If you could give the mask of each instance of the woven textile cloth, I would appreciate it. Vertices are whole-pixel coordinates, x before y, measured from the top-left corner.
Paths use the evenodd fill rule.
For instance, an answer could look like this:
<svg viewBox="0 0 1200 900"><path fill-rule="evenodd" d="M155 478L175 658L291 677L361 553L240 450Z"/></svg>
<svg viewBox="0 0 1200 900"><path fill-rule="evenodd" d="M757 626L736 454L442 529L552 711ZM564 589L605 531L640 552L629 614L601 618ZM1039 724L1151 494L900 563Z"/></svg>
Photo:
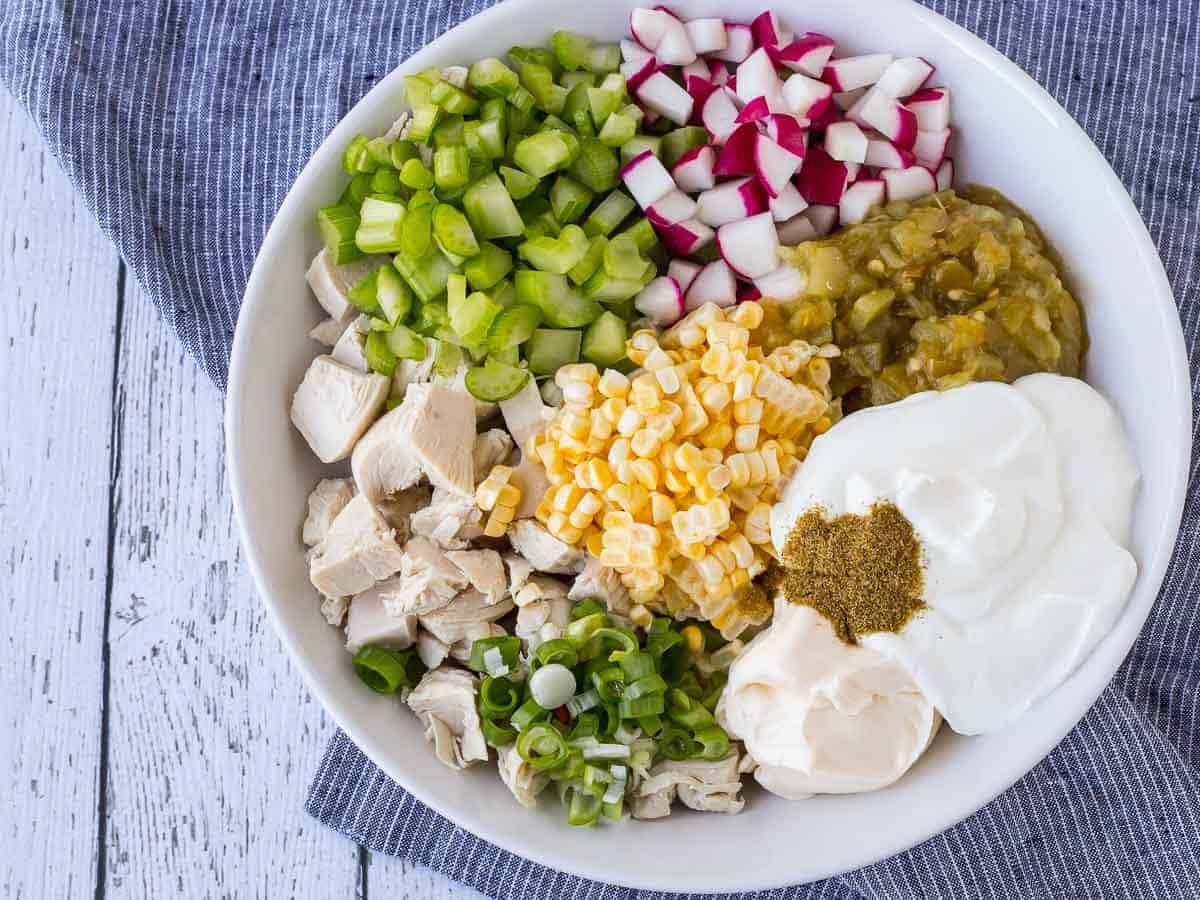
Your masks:
<svg viewBox="0 0 1200 900"><path fill-rule="evenodd" d="M223 386L238 306L254 255L286 191L324 135L386 71L445 30L488 4L480 0L7 0L0 7L0 78L33 116L46 140L141 283L215 382ZM1091 712L1054 752L1019 783L966 822L904 854L843 877L763 895L774 897L1192 897L1200 895L1200 619L1198 607L1200 500L1192 493L1162 595L1130 657ZM1174 286L1194 372L1200 295L1200 15L1194 0L931 0L928 5L990 42L1038 80L1082 123L1128 187L1155 240ZM410 857L494 897L632 899L642 894L554 873L490 846L430 812L377 770L342 734L331 745L312 785L307 807L316 818L376 851Z"/></svg>

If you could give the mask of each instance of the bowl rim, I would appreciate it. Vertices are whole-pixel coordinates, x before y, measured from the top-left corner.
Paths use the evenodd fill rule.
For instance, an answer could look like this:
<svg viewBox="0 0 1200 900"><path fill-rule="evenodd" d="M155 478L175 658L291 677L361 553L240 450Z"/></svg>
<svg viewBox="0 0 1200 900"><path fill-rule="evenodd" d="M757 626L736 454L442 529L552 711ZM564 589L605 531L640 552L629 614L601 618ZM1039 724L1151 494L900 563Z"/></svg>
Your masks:
<svg viewBox="0 0 1200 900"><path fill-rule="evenodd" d="M280 616L281 600L268 592L265 565L247 525L245 509L249 480L239 454L243 389L253 371L253 354L243 321L251 317L270 276L265 261L284 240L285 225L298 213L299 185L315 179L330 146L342 146L350 135L349 119L356 108L374 105L402 73L421 70L433 64L440 42L464 32L483 29L500 17L519 16L545 0L503 0L450 28L392 69L340 119L297 176L265 235L246 286L232 348L225 405L225 453L234 510L242 546L256 588L275 631L309 689L334 721L373 763L415 797L443 817L493 845L554 870L601 882L672 893L692 890L695 886L657 881L651 873L622 874L618 882L600 866L558 861L547 848L525 842L519 830L501 831L464 825L417 782L411 782L387 763L385 747L357 728L320 677L315 665L299 650L298 639ZM1133 252L1155 279L1147 291L1149 305L1174 339L1161 349L1172 379L1164 388L1163 402L1177 411L1177 447L1170 481L1169 512L1159 532L1161 538L1140 568L1138 579L1158 594L1174 551L1187 492L1192 445L1191 379L1184 338L1173 291L1155 245L1127 190L1093 141L1057 101L1028 74L985 41L914 0L890 0L921 20L939 37L982 62L1015 85L1073 143L1082 144L1101 166L1103 185L1129 231L1137 237ZM1115 662L1105 678L1095 677L1060 726L1047 730L1042 741L1026 741L1011 772L1017 773L985 786L966 804L948 804L920 839L905 836L882 842L860 865L866 866L905 851L968 818L1022 778L1060 743L1094 704L1141 633L1152 606L1150 602L1135 629L1127 628L1109 654ZM852 870L815 871L800 881L758 877L752 872L740 873L738 884L721 884L716 890L769 890L839 875Z"/></svg>

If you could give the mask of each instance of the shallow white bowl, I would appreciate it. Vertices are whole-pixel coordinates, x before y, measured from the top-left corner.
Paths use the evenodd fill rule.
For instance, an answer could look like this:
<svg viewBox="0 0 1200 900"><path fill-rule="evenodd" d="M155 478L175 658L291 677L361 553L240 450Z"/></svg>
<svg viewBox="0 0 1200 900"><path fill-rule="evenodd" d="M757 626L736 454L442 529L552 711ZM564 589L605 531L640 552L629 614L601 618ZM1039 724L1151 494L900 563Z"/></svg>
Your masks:
<svg viewBox="0 0 1200 900"><path fill-rule="evenodd" d="M324 624L307 577L299 530L307 494L323 470L288 421L289 397L318 348L305 335L320 315L303 282L306 265L319 246L312 214L341 192L340 153L355 132L382 133L396 116L402 73L500 55L511 45L542 42L554 28L570 28L612 41L624 34L631 0L573 3L557 0L509 0L450 31L388 75L339 124L303 171L267 234L245 296L234 345L227 403L227 450L233 495L248 562L279 634L313 693L364 752L409 791L453 821L501 847L551 867L605 881L667 891L722 891L764 889L839 874L906 849L967 817L1026 773L1066 735L1099 695L1129 650L1157 594L1179 525L1190 453L1190 389L1183 340L1172 295L1155 249L1125 190L1088 138L1052 99L1013 64L970 34L909 0L810 0L779 11L792 27L823 31L838 39L840 52L888 51L929 57L938 66L937 81L953 87L960 174L997 187L1031 212L1060 249L1086 309L1092 342L1088 378L1116 404L1132 437L1144 481L1135 516L1132 549L1142 568L1133 596L1113 631L1067 683L1004 733L967 739L944 729L928 754L897 785L877 793L789 802L756 791L739 818L679 812L664 822L580 831L567 828L557 802L530 813L517 806L490 767L459 775L442 767L424 745L419 724L391 698L375 696L357 682L337 631ZM684 16L715 15L748 21L763 7L743 0L690 0L679 5Z"/></svg>

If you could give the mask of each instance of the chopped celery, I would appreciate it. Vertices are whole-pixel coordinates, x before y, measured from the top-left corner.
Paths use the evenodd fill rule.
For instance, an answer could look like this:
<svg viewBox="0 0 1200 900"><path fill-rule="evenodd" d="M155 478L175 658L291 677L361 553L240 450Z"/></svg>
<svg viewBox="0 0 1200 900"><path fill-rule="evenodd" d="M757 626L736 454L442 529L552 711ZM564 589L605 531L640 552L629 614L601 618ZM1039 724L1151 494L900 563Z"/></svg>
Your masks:
<svg viewBox="0 0 1200 900"><path fill-rule="evenodd" d="M479 253L465 263L463 271L471 287L475 290L489 290L502 280L513 268L512 256L508 251L489 241L483 241L479 246Z"/></svg>
<svg viewBox="0 0 1200 900"><path fill-rule="evenodd" d="M501 311L501 307L483 292L477 292L467 295L465 291L466 283L461 275L450 275L448 282L448 294L447 307L450 325L456 334L468 345L480 344L487 338L490 327Z"/></svg>
<svg viewBox="0 0 1200 900"><path fill-rule="evenodd" d="M506 166L500 166L499 171L504 180L505 186L511 198L519 201L531 195L537 188L540 183L539 179L525 172Z"/></svg>
<svg viewBox="0 0 1200 900"><path fill-rule="evenodd" d="M468 85L484 97L506 99L520 86L519 75L500 60L493 57L480 60L471 65L468 76Z"/></svg>
<svg viewBox="0 0 1200 900"><path fill-rule="evenodd" d="M646 263L635 239L627 234L620 234L609 241L604 256L604 271L612 278L632 280L641 278Z"/></svg>
<svg viewBox="0 0 1200 900"><path fill-rule="evenodd" d="M526 304L516 304L501 310L490 326L487 337L488 348L493 353L498 353L510 347L514 349L529 339L542 320L541 312L537 307Z"/></svg>
<svg viewBox="0 0 1200 900"><path fill-rule="evenodd" d="M593 121L599 126L603 125L611 115L617 112L625 103L628 97L625 81L620 75L612 75L606 77L599 87L588 88L587 97Z"/></svg>
<svg viewBox="0 0 1200 900"><path fill-rule="evenodd" d="M430 101L448 113L462 115L473 115L477 113L479 108L479 101L463 90L446 81L442 81L433 86L430 96Z"/></svg>
<svg viewBox="0 0 1200 900"><path fill-rule="evenodd" d="M487 358L509 366L518 367L520 362L520 348L516 345L510 345L502 348L488 351Z"/></svg>
<svg viewBox="0 0 1200 900"><path fill-rule="evenodd" d="M339 204L351 205L356 210L360 207L364 199L371 193L375 192L373 188L374 175L369 173L360 173L352 177L343 195L339 200Z"/></svg>
<svg viewBox="0 0 1200 900"><path fill-rule="evenodd" d="M440 107L430 104L414 106L409 126L408 135L409 139L419 143L427 143L431 137L434 129L440 121L443 111Z"/></svg>
<svg viewBox="0 0 1200 900"><path fill-rule="evenodd" d="M497 402L510 398L521 390L531 377L528 371L489 358L483 366L470 368L467 372L465 381L468 391L478 399L488 402Z"/></svg>
<svg viewBox="0 0 1200 900"><path fill-rule="evenodd" d="M524 348L530 371L537 375L552 375L562 366L574 363L579 360L582 333L574 329L545 329L539 328L533 332Z"/></svg>
<svg viewBox="0 0 1200 900"><path fill-rule="evenodd" d="M398 195L403 188L398 172L393 168L389 166L378 170L370 177L371 193L394 195Z"/></svg>
<svg viewBox="0 0 1200 900"><path fill-rule="evenodd" d="M439 340L436 344L433 368L436 374L445 377L454 376L463 363L463 353L461 348L451 342Z"/></svg>
<svg viewBox="0 0 1200 900"><path fill-rule="evenodd" d="M559 65L566 71L584 69L589 58L593 43L589 37L567 30L554 31L551 40L551 47Z"/></svg>
<svg viewBox="0 0 1200 900"><path fill-rule="evenodd" d="M424 359L427 353L425 341L411 329L402 324L397 323L393 329L385 333L385 342L388 348L397 359L410 359L419 361Z"/></svg>
<svg viewBox="0 0 1200 900"><path fill-rule="evenodd" d="M394 168L398 170L410 159L417 158L419 155L415 145L410 141L406 140L399 140L392 143L390 150L390 165Z"/></svg>
<svg viewBox="0 0 1200 900"><path fill-rule="evenodd" d="M422 105L427 105L431 103L431 83L418 74L404 77L404 98L411 107L415 108Z"/></svg>
<svg viewBox="0 0 1200 900"><path fill-rule="evenodd" d="M563 109L562 116L564 120L575 128L580 134L589 135L595 135L595 126L588 101L588 86L579 84L569 91Z"/></svg>
<svg viewBox="0 0 1200 900"><path fill-rule="evenodd" d="M434 153L433 161L434 165L434 177L436 186L439 191L449 191L464 187L470 181L470 160L465 146L450 146L438 148Z"/></svg>
<svg viewBox="0 0 1200 900"><path fill-rule="evenodd" d="M638 123L634 118L623 113L612 113L605 121L597 136L598 140L607 147L620 148L633 139L636 134Z"/></svg>
<svg viewBox="0 0 1200 900"><path fill-rule="evenodd" d="M597 139L585 137L580 140L578 155L568 168L569 174L597 193L607 192L618 186L620 166L616 151L606 146Z"/></svg>
<svg viewBox="0 0 1200 900"><path fill-rule="evenodd" d="M373 162L366 149L368 138L362 134L358 134L349 142L343 152L342 161L342 168L345 173L352 176L362 172L373 171Z"/></svg>
<svg viewBox="0 0 1200 900"><path fill-rule="evenodd" d="M432 301L424 302L419 306L411 327L417 333L426 336L436 336L449 329L449 318L445 301Z"/></svg>
<svg viewBox="0 0 1200 900"><path fill-rule="evenodd" d="M534 270L519 270L515 273L514 282L518 301L533 304L540 309L546 322L552 326L564 328L577 328L588 324L596 319L602 311L598 303L581 295L570 286L565 276Z"/></svg>
<svg viewBox="0 0 1200 900"><path fill-rule="evenodd" d="M597 76L593 73L585 71L570 71L564 73L559 80L560 84L569 91L573 90L577 86L581 84L587 87L592 87L596 85L597 81Z"/></svg>
<svg viewBox="0 0 1200 900"><path fill-rule="evenodd" d="M634 297L630 297L620 301L609 301L605 303L607 311L610 311L626 322L631 322L639 315L634 305Z"/></svg>
<svg viewBox="0 0 1200 900"><path fill-rule="evenodd" d="M620 47L616 44L600 44L594 46L587 62L587 68L591 71L597 73L614 73L619 69L621 61Z"/></svg>
<svg viewBox="0 0 1200 900"><path fill-rule="evenodd" d="M615 303L626 300L636 295L645 286L640 279L622 279L611 276L601 267L591 276L583 286L583 293L588 299L608 304Z"/></svg>
<svg viewBox="0 0 1200 900"><path fill-rule="evenodd" d="M567 274L570 280L577 285L582 285L601 267L607 245L607 238L601 235L597 235L591 239L587 253L581 259Z"/></svg>
<svg viewBox="0 0 1200 900"><path fill-rule="evenodd" d="M354 285L347 293L347 297L356 308L369 315L377 315L382 312L377 298L378 282L378 270L371 272Z"/></svg>
<svg viewBox="0 0 1200 900"><path fill-rule="evenodd" d="M448 147L465 143L464 133L465 123L462 117L457 115L447 117L437 125L432 134L433 143L435 147Z"/></svg>
<svg viewBox="0 0 1200 900"><path fill-rule="evenodd" d="M479 120L483 122L494 121L506 122L508 106L502 98L494 97L484 101L481 105L479 113Z"/></svg>
<svg viewBox="0 0 1200 900"><path fill-rule="evenodd" d="M621 234L632 237L642 253L648 253L658 242L657 236L649 220L640 216L634 223L624 230Z"/></svg>
<svg viewBox="0 0 1200 900"><path fill-rule="evenodd" d="M371 331L366 337L363 348L368 367L372 371L390 377L394 374L397 364L397 358L388 345L386 332Z"/></svg>
<svg viewBox="0 0 1200 900"><path fill-rule="evenodd" d="M423 259L410 260L400 253L394 259L396 268L405 279L418 299L426 303L439 297L446 289L447 277L456 272L456 268L442 254L434 253Z"/></svg>
<svg viewBox="0 0 1200 900"><path fill-rule="evenodd" d="M582 229L574 225L564 227L557 238L543 236L528 240L519 246L519 256L536 269L563 275L579 263L589 248L589 242Z"/></svg>
<svg viewBox="0 0 1200 900"><path fill-rule="evenodd" d="M541 131L557 131L566 134L571 134L573 131L573 127L557 115L547 115L542 121L538 130Z"/></svg>
<svg viewBox="0 0 1200 900"><path fill-rule="evenodd" d="M561 73L560 67L555 54L549 49L540 47L515 46L509 49L508 55L515 63L522 64L528 62L535 63L549 69L556 79Z"/></svg>
<svg viewBox="0 0 1200 900"><path fill-rule="evenodd" d="M525 224L524 234L528 240L545 235L556 237L562 231L562 226L554 215L547 198L540 195L535 195L520 203L519 209Z"/></svg>
<svg viewBox="0 0 1200 900"><path fill-rule="evenodd" d="M489 121L470 121L464 127L464 142L471 156L477 159L485 159L489 160L502 158L505 153L505 129L503 120L493 120Z"/></svg>
<svg viewBox="0 0 1200 900"><path fill-rule="evenodd" d="M670 132L662 138L661 148L663 164L670 169L687 152L708 143L708 133L705 128L696 126L686 126Z"/></svg>
<svg viewBox="0 0 1200 900"><path fill-rule="evenodd" d="M460 264L467 259L476 256L479 252L480 247L468 221L460 210L443 202L434 209L432 225L434 238L439 248L449 257Z"/></svg>
<svg viewBox="0 0 1200 900"><path fill-rule="evenodd" d="M398 199L372 195L364 200L360 213L360 224L354 236L360 250L367 254L394 253L400 249L402 223L407 211L405 205Z"/></svg>
<svg viewBox="0 0 1200 900"><path fill-rule="evenodd" d="M491 173L472 184L463 195L462 202L464 209L477 238L486 239L520 236L524 230L524 222L498 175Z"/></svg>
<svg viewBox="0 0 1200 900"><path fill-rule="evenodd" d="M605 311L602 315L589 325L583 334L581 349L583 358L602 368L614 366L625 357L627 326L624 320L611 311Z"/></svg>
<svg viewBox="0 0 1200 900"><path fill-rule="evenodd" d="M514 162L524 171L537 178L543 177L566 166L570 158L571 146L558 131L542 131L521 140L514 153Z"/></svg>
<svg viewBox="0 0 1200 900"><path fill-rule="evenodd" d="M492 299L503 307L515 305L517 301L514 286L511 280L505 279L491 289Z"/></svg>
<svg viewBox="0 0 1200 900"><path fill-rule="evenodd" d="M577 221L584 213L594 197L594 193L573 179L565 175L559 175L550 189L550 203L556 218L561 222L565 224Z"/></svg>
<svg viewBox="0 0 1200 900"><path fill-rule="evenodd" d="M363 254L355 242L355 236L360 220L358 211L349 206L341 204L323 208L318 211L317 218L318 227L327 253L334 264L343 265L361 258Z"/></svg>
<svg viewBox="0 0 1200 900"><path fill-rule="evenodd" d="M535 99L532 93L522 86L520 86L507 98L507 102L513 107L528 116L531 112L535 103ZM510 117L510 125L512 120Z"/></svg>
<svg viewBox="0 0 1200 900"><path fill-rule="evenodd" d="M433 246L432 224L434 207L424 204L419 206L414 203L402 223L399 254L410 261L416 262L422 260L432 252Z"/></svg>
<svg viewBox="0 0 1200 900"><path fill-rule="evenodd" d="M608 194L602 202L595 208L584 222L583 227L586 234L591 237L599 235L608 236L636 209L636 203L630 196L622 191L617 190Z"/></svg>
<svg viewBox="0 0 1200 900"><path fill-rule="evenodd" d="M377 166L391 166L390 150L391 142L386 138L381 136L367 141L365 145L365 149L367 153Z"/></svg>
<svg viewBox="0 0 1200 900"><path fill-rule="evenodd" d="M415 191L410 197L408 203L408 207L410 212L426 207L431 209L437 205L437 199L429 189Z"/></svg>
<svg viewBox="0 0 1200 900"><path fill-rule="evenodd" d="M417 158L406 160L400 171L400 180L406 186L415 190L426 190L434 186L435 179L433 173Z"/></svg>
<svg viewBox="0 0 1200 900"><path fill-rule="evenodd" d="M621 146L620 151L621 164L625 164L647 150L651 151L657 156L661 157L661 152L662 137L639 134Z"/></svg>
<svg viewBox="0 0 1200 900"><path fill-rule="evenodd" d="M533 96L535 105L548 114L557 115L561 113L566 99L567 90L554 82L554 74L550 68L537 62L525 61L520 63L519 70L521 85Z"/></svg>
<svg viewBox="0 0 1200 900"><path fill-rule="evenodd" d="M413 293L407 284L392 265L385 265L379 270L377 278L377 303L388 321L393 324L401 322L408 317L413 305Z"/></svg>

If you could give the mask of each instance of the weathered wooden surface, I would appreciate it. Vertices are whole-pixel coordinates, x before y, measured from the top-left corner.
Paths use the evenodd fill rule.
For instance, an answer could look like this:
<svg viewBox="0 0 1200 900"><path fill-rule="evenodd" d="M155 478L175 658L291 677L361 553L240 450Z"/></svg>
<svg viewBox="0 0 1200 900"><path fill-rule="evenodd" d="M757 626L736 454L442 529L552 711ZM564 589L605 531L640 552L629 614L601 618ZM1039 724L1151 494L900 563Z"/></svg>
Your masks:
<svg viewBox="0 0 1200 900"><path fill-rule="evenodd" d="M0 649L0 897L374 897L464 900L480 896L420 867L368 853L311 820L302 810L305 792L332 725L308 696L266 620L240 556L222 460L221 397L178 345L133 280L126 281L114 253L12 99L0 94L0 284L0 558L5 626Z"/></svg>

